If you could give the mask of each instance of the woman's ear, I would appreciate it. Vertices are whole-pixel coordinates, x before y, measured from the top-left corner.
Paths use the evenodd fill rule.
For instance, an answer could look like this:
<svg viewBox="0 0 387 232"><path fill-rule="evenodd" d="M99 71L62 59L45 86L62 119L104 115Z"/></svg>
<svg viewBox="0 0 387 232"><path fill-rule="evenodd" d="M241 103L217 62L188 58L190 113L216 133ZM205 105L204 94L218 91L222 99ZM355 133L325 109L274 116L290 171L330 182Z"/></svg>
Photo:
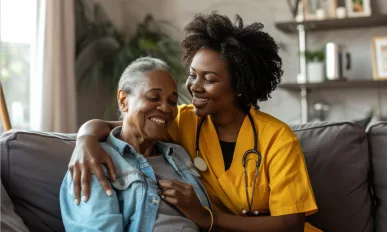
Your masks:
<svg viewBox="0 0 387 232"><path fill-rule="evenodd" d="M128 110L128 100L127 102L128 95L125 91L121 90L120 89L117 95L117 99L119 106L119 107L121 110L121 112L127 112Z"/></svg>

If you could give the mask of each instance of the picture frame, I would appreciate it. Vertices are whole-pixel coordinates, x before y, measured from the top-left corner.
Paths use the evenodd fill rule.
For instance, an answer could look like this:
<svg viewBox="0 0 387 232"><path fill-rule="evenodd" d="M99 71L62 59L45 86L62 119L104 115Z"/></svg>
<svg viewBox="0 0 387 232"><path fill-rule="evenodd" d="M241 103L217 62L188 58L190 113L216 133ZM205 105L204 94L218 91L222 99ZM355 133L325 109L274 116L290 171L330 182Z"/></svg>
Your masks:
<svg viewBox="0 0 387 232"><path fill-rule="evenodd" d="M382 36L384 37L374 37L372 40L372 52L373 60L372 58L373 66L373 79L376 80L387 80L387 36Z"/></svg>
<svg viewBox="0 0 387 232"><path fill-rule="evenodd" d="M346 5L347 13L348 17L366 17L372 15L371 6L370 0L346 0Z"/></svg>
<svg viewBox="0 0 387 232"><path fill-rule="evenodd" d="M337 0L303 0L304 10L305 19L308 20L315 20L322 19L335 18L336 16ZM324 13L324 17L319 16L319 11L321 12L322 9Z"/></svg>

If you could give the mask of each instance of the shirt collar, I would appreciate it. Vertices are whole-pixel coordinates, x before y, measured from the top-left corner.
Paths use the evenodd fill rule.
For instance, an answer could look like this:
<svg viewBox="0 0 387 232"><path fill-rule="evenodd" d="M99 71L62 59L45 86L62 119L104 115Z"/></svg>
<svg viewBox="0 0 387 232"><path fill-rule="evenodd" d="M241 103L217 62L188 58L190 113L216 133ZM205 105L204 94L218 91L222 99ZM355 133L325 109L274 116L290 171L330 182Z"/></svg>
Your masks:
<svg viewBox="0 0 387 232"><path fill-rule="evenodd" d="M112 130L107 138L106 142L110 144L110 145L122 155L127 151L128 151L132 154L137 154L137 153L133 147L129 144L123 141L118 138L120 133L122 129L122 126L118 126L120 127L117 127ZM156 144L158 150L165 156L172 156L174 151L173 146L170 144L157 141Z"/></svg>

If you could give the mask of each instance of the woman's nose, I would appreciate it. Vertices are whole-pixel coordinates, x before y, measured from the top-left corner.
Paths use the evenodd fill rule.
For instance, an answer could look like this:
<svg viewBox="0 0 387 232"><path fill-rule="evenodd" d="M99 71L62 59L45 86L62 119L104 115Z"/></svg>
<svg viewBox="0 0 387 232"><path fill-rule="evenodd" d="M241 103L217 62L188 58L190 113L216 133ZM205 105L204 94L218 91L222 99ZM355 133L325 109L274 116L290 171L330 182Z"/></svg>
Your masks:
<svg viewBox="0 0 387 232"><path fill-rule="evenodd" d="M190 80L190 90L193 92L202 92L203 90L203 86L200 80L199 79L199 78L194 79L196 80Z"/></svg>
<svg viewBox="0 0 387 232"><path fill-rule="evenodd" d="M164 102L158 106L157 109L162 112L165 113L169 113L173 110L171 110L169 105L168 102Z"/></svg>

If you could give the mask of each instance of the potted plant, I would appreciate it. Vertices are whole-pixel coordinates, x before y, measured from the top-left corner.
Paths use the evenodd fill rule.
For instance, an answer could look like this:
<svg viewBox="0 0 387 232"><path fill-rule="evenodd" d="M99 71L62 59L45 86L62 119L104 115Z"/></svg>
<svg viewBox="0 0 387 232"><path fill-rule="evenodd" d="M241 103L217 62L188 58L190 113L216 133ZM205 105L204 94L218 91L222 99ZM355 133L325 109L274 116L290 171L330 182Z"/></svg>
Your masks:
<svg viewBox="0 0 387 232"><path fill-rule="evenodd" d="M114 92L121 74L131 62L140 57L147 56L151 56L159 58L165 61L170 65L172 74L180 85L185 81L187 74L183 65L180 60L180 46L178 42L169 37L161 28L161 24L167 24L166 22L156 21L151 15L147 15L142 22L137 25L136 33L127 40L124 35L117 32L109 21L103 24L94 25L96 29L105 32L95 36L95 38L86 40L84 47L79 51L76 60L76 64L77 78L81 88L83 86L89 87L92 85L97 84L99 79L104 82L105 86L110 92Z"/></svg>
<svg viewBox="0 0 387 232"><path fill-rule="evenodd" d="M305 56L307 63L307 81L311 83L316 83L325 81L324 80L324 63L325 55L324 50L320 49L318 50L308 50L305 52Z"/></svg>
<svg viewBox="0 0 387 232"><path fill-rule="evenodd" d="M164 32L165 26L173 26L166 21L156 20L150 15L146 15L143 21L137 25L135 34L128 38L124 33L120 33L114 26L106 15L103 9L98 3L92 4L91 9L79 2L77 18L77 29L76 60L76 74L80 89L93 87L102 83L110 96L112 97L112 103L105 112L106 116L116 112L116 87L121 74L131 62L140 57L147 56L151 56L159 58L165 61L170 65L172 74L176 79L178 84L179 98L179 104L190 102L190 96L183 85L187 76L186 70L180 60L180 46L178 42L171 38L168 34ZM88 19L87 15L95 16Z"/></svg>

